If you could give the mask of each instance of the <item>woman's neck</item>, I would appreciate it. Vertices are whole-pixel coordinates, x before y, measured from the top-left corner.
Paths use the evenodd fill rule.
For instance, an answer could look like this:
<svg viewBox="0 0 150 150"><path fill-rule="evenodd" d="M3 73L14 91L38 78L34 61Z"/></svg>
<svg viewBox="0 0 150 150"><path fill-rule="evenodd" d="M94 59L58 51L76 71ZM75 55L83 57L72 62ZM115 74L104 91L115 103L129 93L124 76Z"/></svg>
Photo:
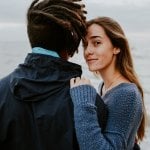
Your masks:
<svg viewBox="0 0 150 150"><path fill-rule="evenodd" d="M121 83L125 82L129 82L119 71L111 68L111 70L107 70L103 71L100 72L102 78L104 82L104 85L102 91L103 95L109 90L118 85Z"/></svg>
<svg viewBox="0 0 150 150"><path fill-rule="evenodd" d="M116 79L116 76L121 75L119 71L114 67L111 66L111 67L106 68L102 70L100 70L100 74L103 80L105 85L107 86L112 82L115 77Z"/></svg>
<svg viewBox="0 0 150 150"><path fill-rule="evenodd" d="M116 83L122 76L119 72L115 71L117 72L115 72L108 74L103 74L102 76L104 83L105 89L107 89Z"/></svg>

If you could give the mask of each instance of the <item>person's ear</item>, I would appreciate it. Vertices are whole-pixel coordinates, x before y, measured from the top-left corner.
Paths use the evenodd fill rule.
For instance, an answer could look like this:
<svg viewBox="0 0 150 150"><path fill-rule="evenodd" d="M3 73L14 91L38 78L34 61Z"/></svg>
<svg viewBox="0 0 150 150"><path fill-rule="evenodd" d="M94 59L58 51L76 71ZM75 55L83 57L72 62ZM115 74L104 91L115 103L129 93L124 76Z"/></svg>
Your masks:
<svg viewBox="0 0 150 150"><path fill-rule="evenodd" d="M114 53L115 55L119 53L120 53L120 48L118 48L114 47L113 51L113 55Z"/></svg>

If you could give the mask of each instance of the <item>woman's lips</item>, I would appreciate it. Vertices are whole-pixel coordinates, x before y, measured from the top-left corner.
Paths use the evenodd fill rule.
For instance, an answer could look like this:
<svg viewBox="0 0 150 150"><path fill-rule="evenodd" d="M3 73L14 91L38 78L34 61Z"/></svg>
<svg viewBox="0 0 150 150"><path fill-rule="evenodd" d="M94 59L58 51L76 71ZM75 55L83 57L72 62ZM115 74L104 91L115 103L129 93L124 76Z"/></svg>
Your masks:
<svg viewBox="0 0 150 150"><path fill-rule="evenodd" d="M98 60L94 58L91 58L86 60L88 61L86 62L91 63L93 63Z"/></svg>

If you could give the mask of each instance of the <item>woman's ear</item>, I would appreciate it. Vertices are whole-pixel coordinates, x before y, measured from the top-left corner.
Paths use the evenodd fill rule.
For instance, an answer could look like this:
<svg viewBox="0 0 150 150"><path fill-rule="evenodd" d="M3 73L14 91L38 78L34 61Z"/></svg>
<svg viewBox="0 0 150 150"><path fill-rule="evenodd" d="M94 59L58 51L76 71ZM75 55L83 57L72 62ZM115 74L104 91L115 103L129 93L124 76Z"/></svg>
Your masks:
<svg viewBox="0 0 150 150"><path fill-rule="evenodd" d="M115 55L119 53L120 53L120 48L118 48L114 47L113 51L113 55L114 53Z"/></svg>

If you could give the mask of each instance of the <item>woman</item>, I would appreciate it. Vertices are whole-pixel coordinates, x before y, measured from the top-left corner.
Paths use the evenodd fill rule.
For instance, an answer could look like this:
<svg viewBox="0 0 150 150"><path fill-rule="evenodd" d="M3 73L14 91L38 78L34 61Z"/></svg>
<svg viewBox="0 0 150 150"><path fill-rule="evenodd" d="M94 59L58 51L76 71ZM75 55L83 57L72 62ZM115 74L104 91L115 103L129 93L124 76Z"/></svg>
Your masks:
<svg viewBox="0 0 150 150"><path fill-rule="evenodd" d="M100 128L97 120L95 103L96 91L91 85L90 80L83 78L79 78L79 77L71 79L70 84L71 88L70 92L74 105L74 109L75 125L77 137L81 150L108 150L112 149L119 150L129 150L133 149L135 141L142 141L144 136L145 126L145 112L143 96L143 90L137 78L133 65L129 47L128 42L124 33L122 29L118 23L112 19L108 17L100 17L95 19L88 21L87 24L87 34L84 43L84 56L89 68L89 70L101 75L103 82L100 86L100 90L99 93L107 106L109 114L105 131L101 133L101 128Z"/></svg>

